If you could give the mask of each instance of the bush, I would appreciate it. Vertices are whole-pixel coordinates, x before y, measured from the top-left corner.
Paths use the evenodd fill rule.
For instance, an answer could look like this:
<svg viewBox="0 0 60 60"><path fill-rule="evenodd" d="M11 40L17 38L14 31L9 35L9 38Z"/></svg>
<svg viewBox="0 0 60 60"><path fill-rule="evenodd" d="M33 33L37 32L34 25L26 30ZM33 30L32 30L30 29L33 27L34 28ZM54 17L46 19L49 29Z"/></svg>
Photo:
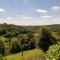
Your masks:
<svg viewBox="0 0 60 60"><path fill-rule="evenodd" d="M48 52L47 50L47 55L46 55L49 60L56 59L56 60L60 60L60 43L53 45L50 47L49 48Z"/></svg>

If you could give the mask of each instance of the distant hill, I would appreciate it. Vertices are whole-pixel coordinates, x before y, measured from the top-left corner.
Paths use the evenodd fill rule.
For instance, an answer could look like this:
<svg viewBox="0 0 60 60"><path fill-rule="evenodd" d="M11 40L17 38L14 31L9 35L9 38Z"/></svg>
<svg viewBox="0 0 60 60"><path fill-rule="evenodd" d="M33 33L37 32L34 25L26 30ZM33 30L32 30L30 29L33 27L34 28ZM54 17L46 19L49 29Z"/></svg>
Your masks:
<svg viewBox="0 0 60 60"><path fill-rule="evenodd" d="M40 28L43 27L47 27L54 31L59 30L60 30L60 24L47 25L42 25L30 26L21 26L12 24L8 24L4 23L5 24L0 24L0 30L5 28L8 29L6 28L14 29L12 28L20 30L18 29L30 29L28 30L32 29L36 29L35 30Z"/></svg>

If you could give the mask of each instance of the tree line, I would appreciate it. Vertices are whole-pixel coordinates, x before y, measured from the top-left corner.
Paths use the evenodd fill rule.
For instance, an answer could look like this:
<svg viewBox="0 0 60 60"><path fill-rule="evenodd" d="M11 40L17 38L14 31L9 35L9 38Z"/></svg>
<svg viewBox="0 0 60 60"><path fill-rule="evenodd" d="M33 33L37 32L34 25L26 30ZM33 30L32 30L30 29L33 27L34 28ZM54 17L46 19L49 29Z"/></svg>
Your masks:
<svg viewBox="0 0 60 60"><path fill-rule="evenodd" d="M52 35L51 31L47 28L42 27L38 26L19 26L11 24L9 24L3 23L5 24L0 24L0 55L1 53L4 57L4 55L8 55L18 53L22 51L23 49L23 51L30 50L35 48L39 48L45 52L47 51L50 46L57 43L58 42L56 38Z"/></svg>

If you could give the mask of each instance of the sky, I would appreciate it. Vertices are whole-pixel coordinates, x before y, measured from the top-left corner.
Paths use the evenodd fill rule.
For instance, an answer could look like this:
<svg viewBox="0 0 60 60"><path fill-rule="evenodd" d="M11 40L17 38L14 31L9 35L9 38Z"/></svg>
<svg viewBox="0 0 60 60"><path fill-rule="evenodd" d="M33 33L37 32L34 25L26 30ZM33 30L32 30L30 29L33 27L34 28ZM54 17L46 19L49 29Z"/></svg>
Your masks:
<svg viewBox="0 0 60 60"><path fill-rule="evenodd" d="M0 23L14 24L17 25L45 25L56 24L60 24L60 0L0 0Z"/></svg>

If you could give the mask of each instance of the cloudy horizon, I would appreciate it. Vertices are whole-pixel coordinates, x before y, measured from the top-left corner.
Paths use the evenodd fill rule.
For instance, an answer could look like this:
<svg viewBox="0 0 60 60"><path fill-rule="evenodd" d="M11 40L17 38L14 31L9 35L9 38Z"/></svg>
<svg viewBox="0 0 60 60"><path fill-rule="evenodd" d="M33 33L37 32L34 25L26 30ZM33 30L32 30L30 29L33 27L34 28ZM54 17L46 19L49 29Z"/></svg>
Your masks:
<svg viewBox="0 0 60 60"><path fill-rule="evenodd" d="M45 25L56 24L60 24L60 0L0 0L0 23L14 24L17 25Z"/></svg>

